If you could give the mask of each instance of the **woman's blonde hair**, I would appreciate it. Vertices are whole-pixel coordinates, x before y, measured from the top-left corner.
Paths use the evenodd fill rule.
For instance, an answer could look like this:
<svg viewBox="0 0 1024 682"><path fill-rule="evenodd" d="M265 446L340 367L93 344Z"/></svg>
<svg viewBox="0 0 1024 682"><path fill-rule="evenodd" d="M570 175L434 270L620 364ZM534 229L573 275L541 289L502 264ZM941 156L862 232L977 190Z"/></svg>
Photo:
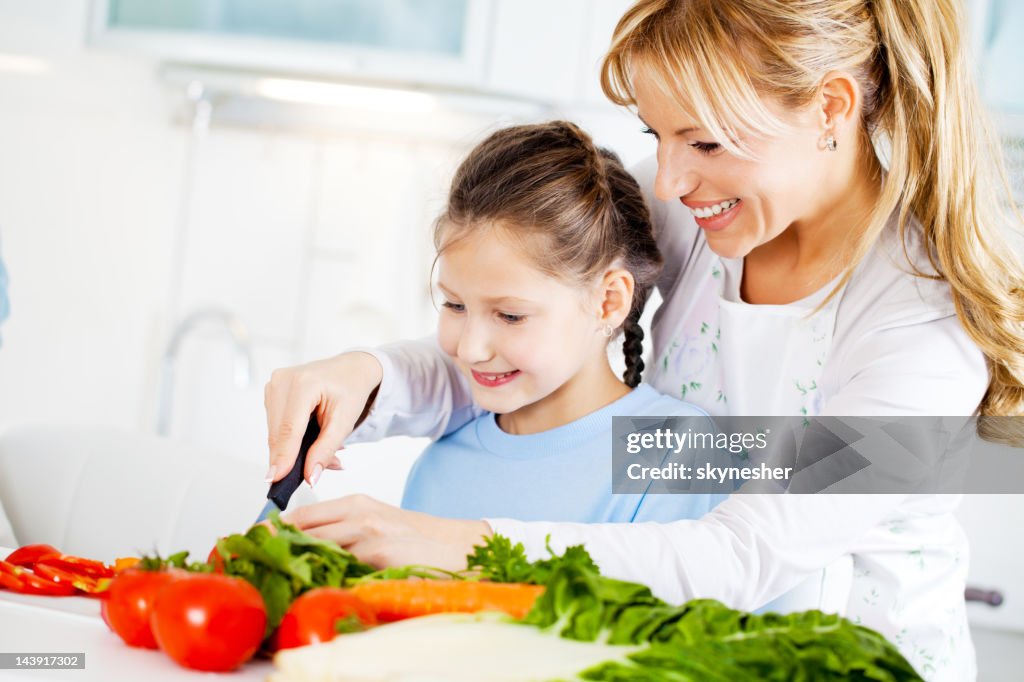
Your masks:
<svg viewBox="0 0 1024 682"><path fill-rule="evenodd" d="M880 198L839 286L845 283L896 211L902 243L913 218L919 222L935 274L915 273L949 281L960 322L989 360L990 384L978 411L983 415L1024 415L1024 270L1002 235L1012 221L1004 207L1006 196L1019 226L999 152L971 76L962 8L952 0L640 0L619 21L602 67L602 89L618 105L636 105L631 76L639 69L733 154L748 155L741 141L744 133L770 137L785 126L764 104L767 97L793 108L808 106L818 94L826 73L842 70L855 76L862 91L863 138L889 158Z"/></svg>

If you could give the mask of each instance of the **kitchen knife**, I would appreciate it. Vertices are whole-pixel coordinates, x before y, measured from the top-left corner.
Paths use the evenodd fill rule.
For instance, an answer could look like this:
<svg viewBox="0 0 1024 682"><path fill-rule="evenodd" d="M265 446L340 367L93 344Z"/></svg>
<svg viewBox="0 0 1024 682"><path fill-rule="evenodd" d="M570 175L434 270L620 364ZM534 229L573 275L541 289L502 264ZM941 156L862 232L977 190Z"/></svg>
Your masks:
<svg viewBox="0 0 1024 682"><path fill-rule="evenodd" d="M315 412L310 417L305 433L302 439L298 454L292 468L286 476L271 485L267 496L268 501L257 519L255 523L263 522L274 510L284 511L292 495L302 482L305 465L309 449L320 433L320 428Z"/></svg>

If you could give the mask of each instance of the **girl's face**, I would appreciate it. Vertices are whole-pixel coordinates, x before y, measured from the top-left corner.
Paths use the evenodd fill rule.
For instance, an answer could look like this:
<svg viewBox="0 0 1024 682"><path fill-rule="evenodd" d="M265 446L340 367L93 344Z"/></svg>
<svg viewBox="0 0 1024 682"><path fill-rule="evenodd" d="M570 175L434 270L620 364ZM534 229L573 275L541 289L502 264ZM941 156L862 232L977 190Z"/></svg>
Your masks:
<svg viewBox="0 0 1024 682"><path fill-rule="evenodd" d="M744 140L757 159L751 160L738 157L727 151L645 76L638 72L633 82L639 117L658 140L655 192L657 198L667 201L677 200L684 204L704 231L709 245L718 255L728 258L743 257L759 246L773 240L789 227L819 220L827 206L826 187L830 185L828 160L820 145L822 131L813 108L800 112L783 112L769 104L769 108L782 115L791 128L781 135L770 139Z"/></svg>
<svg viewBox="0 0 1024 682"><path fill-rule="evenodd" d="M576 286L551 277L537 269L503 228L494 227L464 236L442 251L439 261L438 288L443 298L438 329L439 344L470 381L475 402L487 411L505 415L556 395L571 393L574 381L604 356L606 339L600 332L597 310L589 313L585 294Z"/></svg>

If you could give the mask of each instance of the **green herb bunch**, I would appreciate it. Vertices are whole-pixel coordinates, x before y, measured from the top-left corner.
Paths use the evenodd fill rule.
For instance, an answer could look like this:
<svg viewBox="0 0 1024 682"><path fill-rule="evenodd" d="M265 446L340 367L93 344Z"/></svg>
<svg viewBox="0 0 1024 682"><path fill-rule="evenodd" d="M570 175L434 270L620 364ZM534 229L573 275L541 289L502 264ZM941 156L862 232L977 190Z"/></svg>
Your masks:
<svg viewBox="0 0 1024 682"><path fill-rule="evenodd" d="M544 585L545 589L526 618L518 622L567 639L644 647L621 660L609 661L579 673L578 679L611 682L646 682L845 681L902 682L922 680L898 650L879 633L834 614L814 610L789 614L754 614L732 609L714 600L696 599L675 607L655 597L646 585L604 577L583 546L570 546L560 556L548 547L549 558L530 562L523 547L500 535L488 538L467 557L467 570L453 573L422 566L395 567L377 571L331 541L316 538L284 522L275 513L270 519L273 531L261 524L216 542L220 562L188 563L185 551L167 558L144 559L143 566L154 569L170 566L204 572L216 570L215 563L222 563L224 573L245 579L261 591L268 613L267 635L276 629L291 602L303 593L318 586L347 587L359 582L413 577L480 580Z"/></svg>
<svg viewBox="0 0 1024 682"><path fill-rule="evenodd" d="M523 622L569 639L620 645L648 645L621 662L607 662L580 673L579 679L612 682L725 682L854 680L858 681L899 682L922 680L905 658L882 635L839 616L815 610L783 615L771 613L758 615L729 608L719 602L706 599L692 600L681 606L673 606L655 597L645 585L604 577L582 546L572 546L559 556L549 549L550 559L528 562L523 546L496 535L467 557L469 566L490 580L542 584L547 587Z"/></svg>

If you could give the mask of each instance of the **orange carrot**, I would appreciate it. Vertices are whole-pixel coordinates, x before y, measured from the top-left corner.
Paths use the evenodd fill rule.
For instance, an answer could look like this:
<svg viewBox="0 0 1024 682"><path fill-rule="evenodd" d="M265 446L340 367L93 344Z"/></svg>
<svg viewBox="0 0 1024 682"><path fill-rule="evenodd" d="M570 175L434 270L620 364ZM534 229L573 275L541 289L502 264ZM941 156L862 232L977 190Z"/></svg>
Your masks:
<svg viewBox="0 0 1024 682"><path fill-rule="evenodd" d="M526 584L444 580L405 579L372 581L353 586L352 592L371 607L379 622L389 622L436 613L457 612L500 611L516 618L523 618L531 609L536 599L544 590L543 586Z"/></svg>

